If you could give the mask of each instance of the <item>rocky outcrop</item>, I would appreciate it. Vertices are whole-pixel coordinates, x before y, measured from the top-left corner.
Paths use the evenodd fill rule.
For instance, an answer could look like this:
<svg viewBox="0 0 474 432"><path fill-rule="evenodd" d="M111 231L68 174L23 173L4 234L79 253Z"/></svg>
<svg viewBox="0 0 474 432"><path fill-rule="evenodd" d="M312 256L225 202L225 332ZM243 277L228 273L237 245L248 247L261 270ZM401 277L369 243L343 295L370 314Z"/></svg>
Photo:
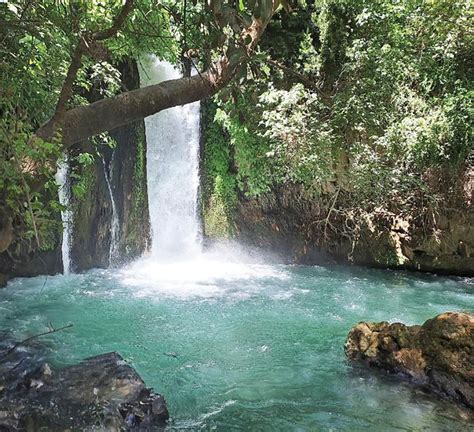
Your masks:
<svg viewBox="0 0 474 432"><path fill-rule="evenodd" d="M11 431L17 430L36 431L43 430L54 431L77 430L137 431L154 430L165 423L169 416L164 398L145 387L143 380L117 353L108 353L87 359L77 365L57 370L50 367L44 360L41 347L33 342L7 355L9 343L3 341L0 345L0 430Z"/></svg>
<svg viewBox="0 0 474 432"><path fill-rule="evenodd" d="M141 120L111 131L110 135L115 142L115 147L111 148L105 145L100 146L100 156L96 157L92 165L84 167L75 167L87 181L87 190L83 199L73 199L74 224L73 229L71 255L74 270L79 271L97 267L105 268L112 264L118 264L141 255L148 245L150 228L149 221L146 173L146 145L144 121ZM122 76L122 82L125 88L130 89L138 88L140 84L137 63L130 61L119 66ZM108 176L116 209L119 226L117 251L109 264L110 245L112 240L111 232L113 208L106 176ZM87 140L76 152L84 151L94 154L96 150L91 142ZM88 97L92 100L100 97L95 94Z"/></svg>
<svg viewBox="0 0 474 432"><path fill-rule="evenodd" d="M144 124L143 120L109 131L116 144L113 149L104 145L98 147L91 141L84 142L70 151L70 157L73 173L71 181L73 186L77 186L77 182L81 182L85 190L82 198L73 195L71 200L74 211L71 254L73 270L78 271L97 267L108 268L111 237L112 205L105 175L109 176L119 221L118 245L113 265L140 256L148 246L150 233L147 193L146 168L146 145ZM42 247L38 248L33 240L27 240L24 235L27 229L22 221L5 211L1 203L3 196L0 192L0 287L4 286L9 278L35 276L43 274L55 274L62 271L61 248L61 237L62 224L59 209L53 216L50 228L43 230L47 238L42 243ZM118 66L122 77L121 84L126 89L138 88L140 84L136 62L129 60ZM85 166L79 165L73 157L85 152L94 155L95 159L91 165ZM56 192L43 187L39 190L45 202L57 200ZM103 97L95 87L90 94L82 95L92 101Z"/></svg>
<svg viewBox="0 0 474 432"><path fill-rule="evenodd" d="M279 255L286 261L303 264L311 264L324 262L331 258L330 254L308 230L312 226L312 222L322 219L325 211L323 203L310 197L301 186L285 187L281 186L256 198L250 199L240 195L233 217L237 239L244 244L254 246L271 251Z"/></svg>
<svg viewBox="0 0 474 432"><path fill-rule="evenodd" d="M61 246L60 219L60 211L50 214L52 221L49 225L49 229L41 229L39 233L42 248L38 247L34 237L28 237L27 232L29 227L25 226L25 221L15 215L4 206L2 204L2 191L0 191L0 288L4 287L10 278L18 276L35 276L39 274L54 274L62 270L60 244ZM54 199L50 190L42 192L42 199L45 201Z"/></svg>
<svg viewBox="0 0 474 432"><path fill-rule="evenodd" d="M409 326L399 323L390 324L386 322L372 323L361 322L352 328L349 333L345 345L345 353L350 360L379 368L408 377L413 382L427 389L455 400L469 407L474 409L474 314L457 312L447 312L427 321L421 326Z"/></svg>
<svg viewBox="0 0 474 432"><path fill-rule="evenodd" d="M304 264L318 264L332 260L373 267L405 269L470 276L474 276L474 207L469 204L458 203L439 208L436 212L426 209L414 209L410 212L400 212L395 209L389 211L378 208L370 210L357 209L345 202L343 190L338 194L337 190L314 197L300 185L279 186L257 198L250 199L240 196L233 217L237 239L244 243L274 251L285 257L288 261Z"/></svg>

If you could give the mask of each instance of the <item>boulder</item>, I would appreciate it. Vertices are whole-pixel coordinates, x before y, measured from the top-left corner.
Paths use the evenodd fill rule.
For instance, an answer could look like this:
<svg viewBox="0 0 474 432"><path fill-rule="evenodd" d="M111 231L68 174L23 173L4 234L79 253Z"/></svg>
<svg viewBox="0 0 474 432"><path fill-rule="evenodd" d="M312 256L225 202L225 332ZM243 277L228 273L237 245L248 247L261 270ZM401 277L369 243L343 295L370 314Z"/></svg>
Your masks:
<svg viewBox="0 0 474 432"><path fill-rule="evenodd" d="M137 431L154 430L164 425L169 416L164 398L146 387L143 381L134 369L126 363L120 355L114 352L101 355L87 359L76 365L60 369L53 369L46 363L40 353L41 349L34 346L22 347L7 355L8 351L2 348L0 343L0 430L53 431L76 430Z"/></svg>
<svg viewBox="0 0 474 432"><path fill-rule="evenodd" d="M469 407L474 409L474 315L470 313L454 312L447 312L427 321L422 325L409 326L399 323L390 324L386 322L372 323L360 322L351 329L347 337L345 345L345 353L349 360L380 368L407 377L413 382L427 389L455 400Z"/></svg>

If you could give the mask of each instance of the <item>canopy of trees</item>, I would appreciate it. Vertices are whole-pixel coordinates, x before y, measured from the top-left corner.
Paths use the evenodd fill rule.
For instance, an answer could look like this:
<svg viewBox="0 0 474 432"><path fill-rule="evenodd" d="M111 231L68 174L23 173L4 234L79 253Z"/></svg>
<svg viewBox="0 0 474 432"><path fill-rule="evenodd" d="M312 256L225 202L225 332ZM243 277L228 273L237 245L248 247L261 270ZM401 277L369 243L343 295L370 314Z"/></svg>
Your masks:
<svg viewBox="0 0 474 432"><path fill-rule="evenodd" d="M473 148L472 129L472 60L474 52L468 1L461 0L451 1L335 0L307 2L305 8L296 8L290 13L278 12L269 25L259 45L259 52L234 85L220 92L217 98L216 124L224 129L224 135L216 130L208 130L208 157L212 159L212 151L223 163L210 164L211 178L219 177L219 191L231 205L235 195L228 192L236 187L249 197L257 196L280 184L302 184L317 195L326 192L333 196L341 189L359 208L399 204L399 209L409 204L434 205L447 194L453 196L460 171Z"/></svg>

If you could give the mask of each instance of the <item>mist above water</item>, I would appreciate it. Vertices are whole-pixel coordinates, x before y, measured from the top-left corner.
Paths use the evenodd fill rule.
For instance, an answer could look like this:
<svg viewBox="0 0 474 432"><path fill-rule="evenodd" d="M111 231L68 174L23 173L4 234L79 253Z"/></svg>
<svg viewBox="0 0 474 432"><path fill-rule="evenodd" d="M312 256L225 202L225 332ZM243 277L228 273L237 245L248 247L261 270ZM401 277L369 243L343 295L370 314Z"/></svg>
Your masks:
<svg viewBox="0 0 474 432"><path fill-rule="evenodd" d="M147 181L152 243L150 254L120 271L123 282L136 288L135 295L146 296L157 292L182 298L195 296L206 297L223 294L217 282L252 278L285 277L280 273L257 258L252 256L236 245L219 246L210 251L202 252L202 237L198 206L199 171L200 117L200 102L167 109L145 119L145 127L147 142ZM178 78L182 75L174 66L155 57L148 57L142 64L140 75L142 87L159 83L166 80Z"/></svg>

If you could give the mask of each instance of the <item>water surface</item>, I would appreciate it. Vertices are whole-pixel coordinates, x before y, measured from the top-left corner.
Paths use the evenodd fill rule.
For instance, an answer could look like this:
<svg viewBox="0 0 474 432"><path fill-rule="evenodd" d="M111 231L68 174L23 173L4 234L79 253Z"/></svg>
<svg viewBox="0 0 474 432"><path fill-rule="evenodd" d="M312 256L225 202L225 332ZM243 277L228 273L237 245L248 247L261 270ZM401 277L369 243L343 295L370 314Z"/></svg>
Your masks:
<svg viewBox="0 0 474 432"><path fill-rule="evenodd" d="M361 430L467 430L470 418L464 411L446 402L439 401L381 373L369 373L346 364L343 351L345 336L352 325L361 320L387 320L416 324L447 310L474 310L474 284L472 280L410 274L401 272L342 267L316 267L273 265L221 260L212 256L188 262L157 262L144 260L125 269L95 270L82 274L14 280L0 294L0 328L12 328L19 338L43 331L50 321L57 327L73 322L74 328L45 337L53 348L49 360L56 365L68 365L86 357L109 351L118 351L137 369L148 385L166 396L172 417L168 430L250 430L254 431Z"/></svg>

